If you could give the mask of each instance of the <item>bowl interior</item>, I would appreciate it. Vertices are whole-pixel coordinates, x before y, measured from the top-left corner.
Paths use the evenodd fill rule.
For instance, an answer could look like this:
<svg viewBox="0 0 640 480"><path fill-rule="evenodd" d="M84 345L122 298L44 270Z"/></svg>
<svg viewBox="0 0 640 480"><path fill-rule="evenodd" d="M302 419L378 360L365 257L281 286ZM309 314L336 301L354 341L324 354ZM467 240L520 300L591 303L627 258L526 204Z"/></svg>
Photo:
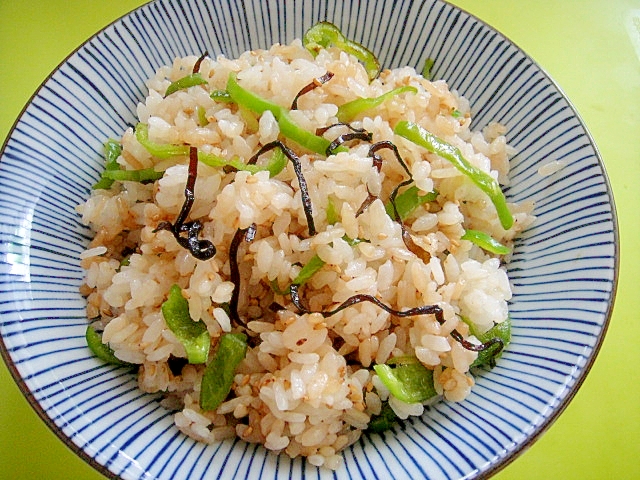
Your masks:
<svg viewBox="0 0 640 480"><path fill-rule="evenodd" d="M102 143L135 123L135 107L146 95L144 80L175 57L205 52L234 58L244 51L292 41L318 20L328 20L339 26L346 36L367 45L386 67L409 65L420 71L426 58L435 59L433 74L470 99L476 130L495 120L508 126L507 139L519 152L511 161L510 186L505 190L510 201L534 201L537 221L518 241L508 269L514 293L510 307L513 321L513 342L494 369L481 373L469 398L461 403L438 403L422 417L407 421L385 434L364 435L360 441L345 451L345 465L335 474L339 478L468 478L498 470L541 433L567 404L586 375L603 338L612 307L617 277L617 229L611 191L595 146L573 108L549 77L524 53L503 36L471 15L440 1L410 2L378 1L230 2L161 0L145 5L101 31L75 52L45 82L21 116L4 148L0 168L0 239L0 289L2 354L24 393L49 426L79 454L106 475L127 478L193 478L261 475L267 478L333 477L331 473L237 440L209 446L195 443L173 427L172 413L161 407L156 396L140 393L134 376L125 370L106 366L92 357L85 345L85 304L78 291L83 276L78 257L91 237L73 209L87 197L102 168ZM563 169L543 178L537 168L550 161L561 161Z"/></svg>

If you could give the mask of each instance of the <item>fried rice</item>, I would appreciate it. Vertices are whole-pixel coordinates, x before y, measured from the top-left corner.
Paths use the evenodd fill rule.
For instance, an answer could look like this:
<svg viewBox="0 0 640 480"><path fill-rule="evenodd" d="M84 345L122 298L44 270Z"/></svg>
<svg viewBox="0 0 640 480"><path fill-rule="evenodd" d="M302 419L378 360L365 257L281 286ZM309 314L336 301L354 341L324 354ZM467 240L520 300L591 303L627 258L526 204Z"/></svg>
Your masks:
<svg viewBox="0 0 640 480"><path fill-rule="evenodd" d="M511 289L504 265L508 257L496 255L461 237L470 229L485 232L507 247L532 220L532 205L508 204L515 223L505 231L488 197L450 162L393 133L395 124L404 119L415 123L459 149L469 163L506 184L512 150L505 140L505 128L493 122L481 131L472 131L470 103L441 80L429 81L410 67L384 70L371 82L359 60L337 48L322 49L315 58L299 41L244 53L236 59L187 56L159 69L147 82L148 96L137 108L137 120L148 127L148 140L158 145L186 145L204 153L247 163L260 148L278 140L297 154L311 204L315 230L311 236L299 178L291 161L273 177L268 170L248 171L199 163L189 220L201 222L200 236L215 245L216 255L201 261L179 243L170 228L158 228L180 216L189 175L189 155L157 156L142 144L132 126L117 140L123 147L116 161L122 170L154 169L162 178L149 182L115 181L110 188L94 190L77 211L96 234L80 260L87 274L81 291L87 297L87 316L118 359L136 366L139 385L144 392L162 392L164 407L175 410L175 427L195 440L211 443L235 437L293 457L304 456L311 464L336 469L341 463L341 451L356 441L387 404L399 420L422 414L429 401L463 401L474 387L473 364L478 355L451 335L454 330L473 345L481 343L471 332L484 332L507 319ZM161 307L175 283L188 303L189 318L206 324L212 358L224 333L241 332L247 336L246 356L235 368L230 394L212 411L200 406L201 385L206 363L187 363L185 345L166 323ZM338 123L338 106L359 98L374 98L404 85L413 87L356 116L348 126L338 125L320 135L331 140L360 128L371 134L371 141L354 141L325 157L285 137L271 110L258 114L211 94L224 91L231 73L243 88L286 109L295 124L309 132ZM395 396L373 368L394 358L414 357L432 373L436 396L421 402L406 403ZM421 196L436 191L435 199L416 206L400 224L388 210L388 200L394 188L408 176L390 151L379 152L384 161L378 170L369 151L372 143L387 141L396 146ZM442 322L432 314L398 316L371 302L355 303L329 316L322 314L357 295L369 295L398 311L434 304L442 310ZM321 265L300 288L302 312L286 290L315 256ZM204 82L164 95L169 85L193 72L195 63ZM290 109L296 94L329 71L334 77L297 98L297 109ZM233 252L234 235L252 227L256 234ZM232 258L236 253L240 282L234 282ZM235 290L238 300L236 313L229 309ZM402 237L405 228L412 242Z"/></svg>

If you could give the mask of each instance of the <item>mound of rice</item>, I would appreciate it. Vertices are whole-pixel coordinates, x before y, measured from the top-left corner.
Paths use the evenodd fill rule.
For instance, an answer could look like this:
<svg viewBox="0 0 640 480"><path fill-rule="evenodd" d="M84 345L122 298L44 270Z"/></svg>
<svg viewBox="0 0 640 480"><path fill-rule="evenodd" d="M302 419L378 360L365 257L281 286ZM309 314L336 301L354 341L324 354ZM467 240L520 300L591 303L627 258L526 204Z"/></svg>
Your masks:
<svg viewBox="0 0 640 480"><path fill-rule="evenodd" d="M174 221L183 204L189 157L154 158L137 140L132 128L122 134L121 169L134 170L153 167L165 174L154 183L117 182L108 190L95 190L78 211L96 235L81 259L87 275L81 292L87 297L87 314L119 359L139 365L139 386L145 392L165 392L165 406L176 409L175 424L183 433L208 444L234 436L292 456L305 456L311 464L336 469L341 463L340 451L357 440L386 401L400 419L423 414L423 403L408 404L392 396L371 367L398 356L412 355L433 372L438 398L462 402L475 383L469 369L477 355L449 336L454 328L472 342L467 321L481 332L506 319L511 290L502 259L461 238L466 229L483 230L507 246L533 219L530 205L509 205L516 223L505 232L488 197L450 163L393 134L393 127L400 119L415 122L459 149L471 163L506 184L511 151L501 126L493 123L480 132L470 130L470 104L442 81L429 81L408 67L384 71L371 83L358 60L337 49L322 50L314 59L298 39L289 45L274 45L270 50L246 52L236 60L204 58L199 70L207 83L163 95L170 83L192 72L197 56L178 58L147 81L148 97L136 108L139 121L148 125L149 140L162 144L184 144L230 159L236 157L245 162L262 146L279 138L299 155L310 195L317 234L310 238L298 183L291 163L273 179L266 170L257 174L199 165L190 219L203 222L201 237L211 240L218 250L212 260L198 260L177 243L171 231L156 228L162 221ZM281 136L278 123L269 111L260 116L210 97L213 91L225 89L230 73L236 72L239 85L287 109L295 96L305 86L328 71L335 73L330 81L299 98L298 109L291 111L292 120L308 131L336 123L337 106L358 98L373 97L406 84L418 89L392 97L351 123L372 133L374 142L389 140L397 146L422 195L437 189L437 200L418 207L405 221L415 244L427 253L417 256L404 244L400 225L386 213L384 204L393 188L407 176L390 155L379 173L368 154L369 143L353 143L347 150L324 158ZM249 335L248 353L237 369L231 393L215 411L205 411L199 405L200 384L205 365L186 364L178 373L171 369L170 359L186 357L185 348L167 326L160 308L173 284L178 284L188 302L191 319L204 321L212 340L212 355L223 332L241 331ZM320 313L300 313L286 296L271 287L286 288L315 254L326 263L301 290L310 311L328 310L356 294L370 294L398 310L432 304L442 307L445 321L442 325L431 315L400 318L364 301L325 319ZM257 225L255 240L239 249L241 281L239 313L245 325L232 323L226 308L235 286L230 278L229 247L236 230ZM359 215L355 215L370 192L380 196ZM331 202L340 220L330 224L326 216ZM325 136L330 140L347 131L339 127ZM269 308L275 302L286 307L276 312Z"/></svg>

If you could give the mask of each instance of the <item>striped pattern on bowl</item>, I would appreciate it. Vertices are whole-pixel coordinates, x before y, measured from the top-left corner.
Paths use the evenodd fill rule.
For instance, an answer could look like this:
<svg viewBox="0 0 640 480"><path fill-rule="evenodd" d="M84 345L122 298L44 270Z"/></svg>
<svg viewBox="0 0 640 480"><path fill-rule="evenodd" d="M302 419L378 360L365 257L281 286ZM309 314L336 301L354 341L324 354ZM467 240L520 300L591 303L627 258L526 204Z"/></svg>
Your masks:
<svg viewBox="0 0 640 480"><path fill-rule="evenodd" d="M365 3L354 0L265 1L161 0L146 5L110 25L73 53L44 83L18 120L3 150L0 169L0 350L22 391L53 431L81 456L107 476L129 479L276 478L404 478L457 479L488 475L502 467L526 447L562 412L587 374L605 334L615 294L618 268L617 226L611 190L596 149L578 115L551 79L525 54L501 34L467 13L441 1L379 0ZM102 168L102 143L134 123L135 104L145 97L144 79L177 56L207 52L234 57L245 51L291 41L319 19L337 24L347 36L368 46L388 68L409 64L420 70L427 57L436 60L432 73L471 100L475 129L495 120L509 127L508 140L519 152L512 160L507 196L514 201L535 201L538 220L518 241L508 270L515 292L510 306L513 320L513 342L494 369L480 374L469 398L461 403L438 403L420 418L407 421L387 433L367 435L345 452L345 464L335 474L240 441L227 441L207 447L181 435L156 396L140 393L133 373L105 365L91 356L83 338L87 322L84 301L77 291L83 276L78 257L91 237L73 209L87 197ZM556 160L563 168L545 178L538 175L539 166Z"/></svg>

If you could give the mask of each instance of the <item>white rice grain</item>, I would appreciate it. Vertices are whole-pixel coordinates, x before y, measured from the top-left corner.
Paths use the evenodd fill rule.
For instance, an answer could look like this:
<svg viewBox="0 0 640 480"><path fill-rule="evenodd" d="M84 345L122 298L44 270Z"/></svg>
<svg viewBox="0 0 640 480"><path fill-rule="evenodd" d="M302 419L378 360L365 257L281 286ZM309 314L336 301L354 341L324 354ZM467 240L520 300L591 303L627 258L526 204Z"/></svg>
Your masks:
<svg viewBox="0 0 640 480"><path fill-rule="evenodd" d="M108 250L106 246L99 246L85 250L79 256L80 259L84 259L102 255L106 253Z"/></svg>
<svg viewBox="0 0 640 480"><path fill-rule="evenodd" d="M564 160L554 160L544 164L538 168L538 174L544 177L548 177L561 170L569 163Z"/></svg>
<svg viewBox="0 0 640 480"><path fill-rule="evenodd" d="M224 332L231 332L231 322L229 317L225 310L219 307L215 307L213 311L213 315L216 320Z"/></svg>

